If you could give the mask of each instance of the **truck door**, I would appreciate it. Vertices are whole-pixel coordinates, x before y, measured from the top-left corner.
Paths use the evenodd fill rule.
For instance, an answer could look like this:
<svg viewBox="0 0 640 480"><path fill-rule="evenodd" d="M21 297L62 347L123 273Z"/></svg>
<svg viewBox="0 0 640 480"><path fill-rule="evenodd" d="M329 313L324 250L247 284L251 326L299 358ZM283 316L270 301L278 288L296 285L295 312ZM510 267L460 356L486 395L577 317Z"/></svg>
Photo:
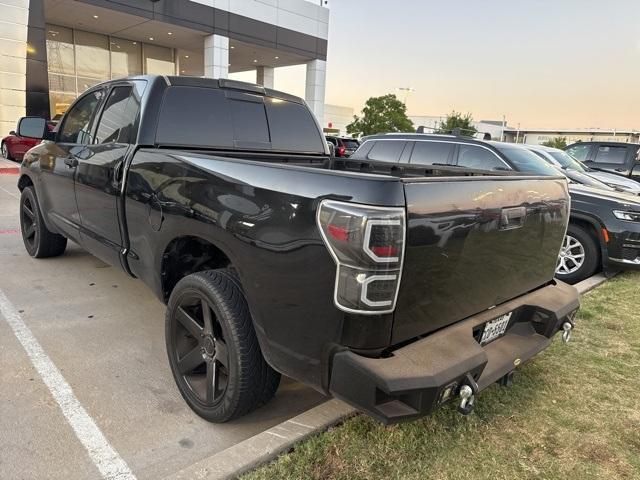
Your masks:
<svg viewBox="0 0 640 480"><path fill-rule="evenodd" d="M96 114L102 102L104 95L104 89L99 88L91 91L80 97L71 107L65 116L55 142L45 142L46 150L40 156L39 161L42 177L41 187L39 193L41 210L46 213L48 219L67 237L79 242L80 221L74 187L74 178L78 163L78 158L83 155L88 145L92 139L91 134Z"/></svg>
<svg viewBox="0 0 640 480"><path fill-rule="evenodd" d="M125 82L112 86L108 93L102 109L99 113L93 141L78 158L78 163L75 184L79 212L82 225L81 232L81 242L87 250L111 265L119 265L124 242L118 211L122 173L127 155L135 142L136 124L140 103L140 98L146 82Z"/></svg>

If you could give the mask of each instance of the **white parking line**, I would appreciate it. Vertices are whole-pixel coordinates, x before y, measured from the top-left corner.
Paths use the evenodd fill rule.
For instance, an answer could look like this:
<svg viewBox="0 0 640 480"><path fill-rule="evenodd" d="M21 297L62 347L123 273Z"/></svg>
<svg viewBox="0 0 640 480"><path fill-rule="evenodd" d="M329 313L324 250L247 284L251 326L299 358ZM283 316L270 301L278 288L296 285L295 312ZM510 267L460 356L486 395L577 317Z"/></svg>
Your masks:
<svg viewBox="0 0 640 480"><path fill-rule="evenodd" d="M13 197L17 199L20 199L20 197L16 194L0 186L0 190L1 190Z"/></svg>
<svg viewBox="0 0 640 480"><path fill-rule="evenodd" d="M70 386L44 351L39 343L22 319L19 313L0 289L0 312L4 317L25 350L32 363L61 409L65 417L104 479L113 480L135 480L136 478L126 463L109 443L103 434L75 396Z"/></svg>

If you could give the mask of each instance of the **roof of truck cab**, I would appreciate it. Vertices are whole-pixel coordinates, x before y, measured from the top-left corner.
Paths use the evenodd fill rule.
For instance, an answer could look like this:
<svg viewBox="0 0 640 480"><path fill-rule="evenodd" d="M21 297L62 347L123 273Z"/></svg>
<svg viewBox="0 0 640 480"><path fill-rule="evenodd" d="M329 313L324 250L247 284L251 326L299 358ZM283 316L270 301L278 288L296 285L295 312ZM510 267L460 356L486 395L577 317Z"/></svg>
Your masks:
<svg viewBox="0 0 640 480"><path fill-rule="evenodd" d="M219 88L240 91L257 95L263 95L302 104L306 103L302 98L280 91L267 88L256 84L227 79L218 79L202 77L188 76L139 75L135 75L106 81L92 87L92 89L102 85L108 85L128 80L143 80L152 83L162 82L168 86L180 86L210 88Z"/></svg>

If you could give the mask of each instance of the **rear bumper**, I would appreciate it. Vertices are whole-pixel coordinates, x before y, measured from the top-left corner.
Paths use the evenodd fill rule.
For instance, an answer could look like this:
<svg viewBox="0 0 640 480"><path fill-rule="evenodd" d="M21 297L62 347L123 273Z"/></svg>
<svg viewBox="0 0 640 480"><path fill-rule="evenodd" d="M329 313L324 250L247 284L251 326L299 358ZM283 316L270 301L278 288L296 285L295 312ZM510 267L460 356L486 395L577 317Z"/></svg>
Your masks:
<svg viewBox="0 0 640 480"><path fill-rule="evenodd" d="M426 415L455 396L467 375L471 375L481 390L501 379L519 365L546 348L551 342L551 337L561 329L564 322L572 319L579 306L577 289L561 282L557 282L494 308L447 327L397 350L389 358L367 358L349 351L337 352L333 358L329 391L334 395L386 424L410 420ZM478 339L485 322L513 311L511 322L504 336L484 346L479 345Z"/></svg>

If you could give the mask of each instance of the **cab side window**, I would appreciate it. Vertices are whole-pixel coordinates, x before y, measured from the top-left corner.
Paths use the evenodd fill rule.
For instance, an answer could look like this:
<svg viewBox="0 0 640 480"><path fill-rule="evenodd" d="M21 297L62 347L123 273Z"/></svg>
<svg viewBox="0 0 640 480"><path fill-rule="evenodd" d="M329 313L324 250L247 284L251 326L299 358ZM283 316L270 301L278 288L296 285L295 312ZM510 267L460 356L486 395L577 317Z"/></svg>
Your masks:
<svg viewBox="0 0 640 480"><path fill-rule="evenodd" d="M113 88L107 100L97 128L95 143L130 143L138 110L138 103L132 95L132 86L119 86Z"/></svg>
<svg viewBox="0 0 640 480"><path fill-rule="evenodd" d="M95 114L104 95L103 90L97 90L86 95L75 103L65 117L63 125L57 140L62 143L89 144L92 143L91 131Z"/></svg>

